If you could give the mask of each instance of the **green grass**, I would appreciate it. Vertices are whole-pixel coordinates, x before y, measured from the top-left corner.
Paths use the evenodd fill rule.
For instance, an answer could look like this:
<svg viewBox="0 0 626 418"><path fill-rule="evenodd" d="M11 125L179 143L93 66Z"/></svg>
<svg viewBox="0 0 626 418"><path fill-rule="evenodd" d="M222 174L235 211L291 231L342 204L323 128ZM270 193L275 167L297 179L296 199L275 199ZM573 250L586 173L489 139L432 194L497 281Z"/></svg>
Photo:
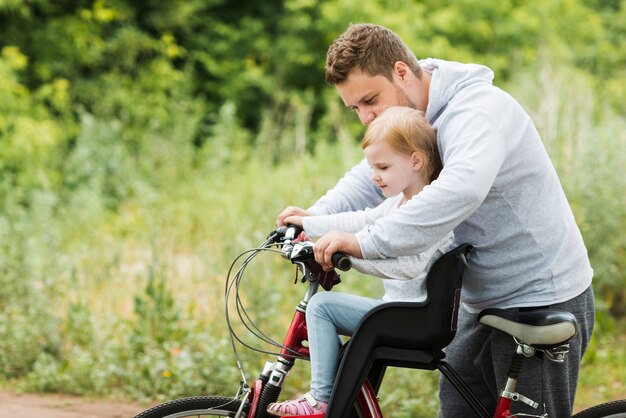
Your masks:
<svg viewBox="0 0 626 418"><path fill-rule="evenodd" d="M310 205L362 156L357 142L344 126L341 112L329 116L340 141L329 145L320 141L313 152L303 152L273 165L278 154L228 140L241 132L225 110L217 138L195 156L185 140L193 130L186 126L174 131L175 143L166 138L154 138L154 150L137 164L115 158L121 150L108 145L117 132L98 122L85 123L83 152L118 165L108 172L82 166L80 173L93 175L72 183L62 194L49 190L8 193L0 217L0 384L24 390L127 397L134 399L163 399L202 393L233 394L239 381L223 318L224 282L230 263L239 253L260 243L274 226L274 218L287 204ZM601 105L577 74L546 75L539 71L518 79L511 91L531 110L559 172L587 244L596 274L598 329L582 368L577 407L625 396L624 321L616 321L625 291L625 178L621 174L626 161L625 120ZM303 289L293 284L293 269L275 254L266 254L247 269L245 299L265 331L281 340L286 324ZM382 389L381 404L393 417L431 415L437 408L435 372L391 370ZM376 279L345 275L341 290L372 295L381 290ZM300 362L292 374L285 397L307 390L309 364ZM245 351L242 358L250 380L254 379L267 357ZM288 148L290 129L282 129L281 150ZM545 82L564 90L546 95ZM571 95L563 86L573 84L579 88ZM79 159L71 164L88 164Z"/></svg>
<svg viewBox="0 0 626 418"><path fill-rule="evenodd" d="M590 348L583 360L576 401L576 406L579 411L602 402L620 399L626 399L626 357L623 350L626 345L626 321L622 320L610 331L596 328Z"/></svg>

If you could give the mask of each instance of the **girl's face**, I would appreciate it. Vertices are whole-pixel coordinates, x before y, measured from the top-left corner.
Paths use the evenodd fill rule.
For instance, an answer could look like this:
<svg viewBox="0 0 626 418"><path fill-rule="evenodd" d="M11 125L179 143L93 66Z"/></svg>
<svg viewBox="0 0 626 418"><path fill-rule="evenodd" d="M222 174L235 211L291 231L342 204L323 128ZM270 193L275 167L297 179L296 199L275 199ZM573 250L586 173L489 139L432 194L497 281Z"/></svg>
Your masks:
<svg viewBox="0 0 626 418"><path fill-rule="evenodd" d="M364 150L365 156L369 164L372 168L372 179L381 190L385 197L392 197L402 192L407 200L422 189L425 185L419 172L421 165L421 161L415 152L412 156L400 153L392 149L388 144L383 141L379 141L367 146Z"/></svg>

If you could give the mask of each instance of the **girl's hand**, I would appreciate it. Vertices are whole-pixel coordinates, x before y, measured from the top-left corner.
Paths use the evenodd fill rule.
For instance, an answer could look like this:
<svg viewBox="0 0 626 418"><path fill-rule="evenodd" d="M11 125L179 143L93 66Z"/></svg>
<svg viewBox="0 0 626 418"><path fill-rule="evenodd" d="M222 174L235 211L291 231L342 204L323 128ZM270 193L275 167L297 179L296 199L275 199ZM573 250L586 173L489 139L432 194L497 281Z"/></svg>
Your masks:
<svg viewBox="0 0 626 418"><path fill-rule="evenodd" d="M295 225L301 228L302 230L303 226L303 216L292 215L287 217L283 221L285 225Z"/></svg>
<svg viewBox="0 0 626 418"><path fill-rule="evenodd" d="M287 217L297 216L301 217L306 216L312 216L313 214L301 208L293 206L289 206L282 211L276 218L276 226L279 227L283 226L287 223L290 223L285 221ZM301 223L298 225L298 226L302 227Z"/></svg>
<svg viewBox="0 0 626 418"><path fill-rule="evenodd" d="M357 240L355 234L337 231L332 231L319 239L314 246L314 253L316 261L322 266L325 271L329 271L333 269L332 256L334 253L339 252L362 259L362 254Z"/></svg>

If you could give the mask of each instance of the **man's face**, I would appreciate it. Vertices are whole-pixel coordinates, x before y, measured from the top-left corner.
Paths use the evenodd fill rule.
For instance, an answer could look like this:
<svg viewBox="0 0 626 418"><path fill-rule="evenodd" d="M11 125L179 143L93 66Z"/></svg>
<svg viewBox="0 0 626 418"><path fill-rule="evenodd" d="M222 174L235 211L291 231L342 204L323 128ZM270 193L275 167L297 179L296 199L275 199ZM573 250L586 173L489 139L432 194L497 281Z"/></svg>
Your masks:
<svg viewBox="0 0 626 418"><path fill-rule="evenodd" d="M346 80L341 83L336 85L337 90L346 106L354 110L357 114L363 125L367 125L372 121L388 107L397 106L405 106L414 108L418 108L416 104L410 100L404 88L400 83L396 81L397 75L393 73L393 81L382 75L369 75L359 70L354 70L348 76Z"/></svg>

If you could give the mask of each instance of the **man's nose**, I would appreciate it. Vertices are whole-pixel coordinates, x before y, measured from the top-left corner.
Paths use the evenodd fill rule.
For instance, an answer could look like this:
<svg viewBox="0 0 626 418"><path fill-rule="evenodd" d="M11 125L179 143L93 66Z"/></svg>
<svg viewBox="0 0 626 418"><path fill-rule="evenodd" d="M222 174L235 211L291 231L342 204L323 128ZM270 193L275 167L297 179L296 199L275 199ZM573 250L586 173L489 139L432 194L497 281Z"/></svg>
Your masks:
<svg viewBox="0 0 626 418"><path fill-rule="evenodd" d="M376 115L373 111L369 110L359 111L359 118L362 124L366 126L370 124L376 117Z"/></svg>

